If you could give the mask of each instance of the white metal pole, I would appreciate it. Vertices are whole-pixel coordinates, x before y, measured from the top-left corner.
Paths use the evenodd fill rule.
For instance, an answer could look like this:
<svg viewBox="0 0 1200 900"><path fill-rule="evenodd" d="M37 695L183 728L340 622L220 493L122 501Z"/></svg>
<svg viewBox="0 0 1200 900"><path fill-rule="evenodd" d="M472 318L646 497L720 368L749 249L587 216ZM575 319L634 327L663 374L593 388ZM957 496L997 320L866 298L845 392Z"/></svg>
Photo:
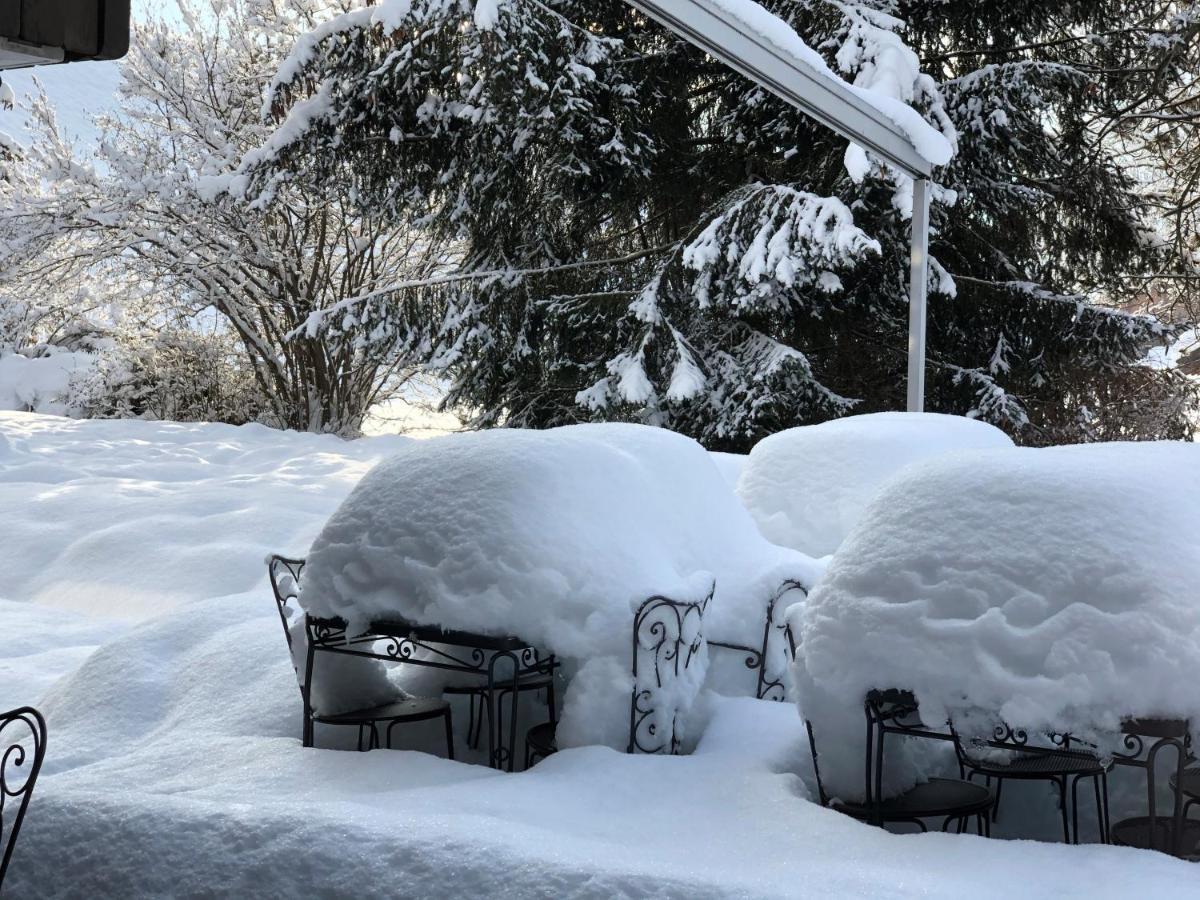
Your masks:
<svg viewBox="0 0 1200 900"><path fill-rule="evenodd" d="M922 178L916 178L913 185L913 197L910 294L908 392L907 408L909 412L923 412L925 395L926 326L926 308L928 277L929 198L929 180Z"/></svg>

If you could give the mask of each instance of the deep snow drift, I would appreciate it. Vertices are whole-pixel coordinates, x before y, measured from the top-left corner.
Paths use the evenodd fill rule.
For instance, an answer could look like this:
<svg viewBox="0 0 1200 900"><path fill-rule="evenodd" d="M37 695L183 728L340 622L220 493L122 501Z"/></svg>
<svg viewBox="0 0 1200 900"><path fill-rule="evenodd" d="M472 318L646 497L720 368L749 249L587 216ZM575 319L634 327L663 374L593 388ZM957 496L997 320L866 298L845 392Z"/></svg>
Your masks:
<svg viewBox="0 0 1200 900"><path fill-rule="evenodd" d="M790 429L765 438L754 447L738 481L738 493L768 540L821 558L834 552L859 519L868 503L887 479L909 463L959 450L1013 447L1012 439L991 425L962 417L934 414L880 413L852 417Z"/></svg>
<svg viewBox="0 0 1200 900"><path fill-rule="evenodd" d="M694 757L629 756L596 747L561 752L526 774L508 775L410 750L359 754L300 747L300 695L267 586L263 555L274 548L300 554L365 470L400 447L401 441L341 441L256 428L84 422L0 413L0 586L0 706L34 702L49 714L49 753L4 889L12 898L211 896L295 897L299 896L742 897L1012 897L1014 882L1053 896L1175 896L1196 877L1193 866L1152 853L1099 846L1070 847L939 834L898 836L864 826L807 801L811 765L794 706L741 699L718 700ZM436 737L416 726L397 735L405 747L437 747ZM317 736L324 745L345 739L326 729ZM460 748L466 718L455 708Z"/></svg>
<svg viewBox="0 0 1200 900"><path fill-rule="evenodd" d="M1200 595L1195 587L1200 561L1195 525L1200 503L1200 446L1189 443L1148 443L964 452L913 465L883 487L834 557L821 584L791 617L802 648L796 671L800 700L818 731L818 741L851 748L863 742L862 697L871 688L900 687L916 692L925 721L941 722L950 714L962 732L988 734L997 718L1030 731L1049 729L1085 735L1117 731L1122 717L1200 718L1195 672L1200 671ZM822 769L832 789L848 796L863 789L859 753L835 754Z"/></svg>
<svg viewBox="0 0 1200 900"><path fill-rule="evenodd" d="M316 616L346 618L354 632L364 629L371 619L388 617L498 635L515 635L567 662L570 679L558 738L562 747L595 742L622 749L628 740L632 626L637 608L654 595L698 604L717 588L705 614L705 635L751 647L762 644L768 602L787 579L812 587L819 570L814 560L765 542L708 454L695 441L664 430L636 425L575 425L543 432L510 430L454 435L410 444L365 476L314 541L302 580L300 604ZM699 658L677 686L680 709L690 706L706 667Z"/></svg>

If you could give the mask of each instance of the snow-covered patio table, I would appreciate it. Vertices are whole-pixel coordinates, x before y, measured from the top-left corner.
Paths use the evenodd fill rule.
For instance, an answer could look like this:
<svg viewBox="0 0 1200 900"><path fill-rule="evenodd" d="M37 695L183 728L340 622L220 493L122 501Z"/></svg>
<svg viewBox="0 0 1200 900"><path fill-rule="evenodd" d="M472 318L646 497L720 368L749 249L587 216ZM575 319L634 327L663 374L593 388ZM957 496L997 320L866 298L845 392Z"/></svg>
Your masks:
<svg viewBox="0 0 1200 900"><path fill-rule="evenodd" d="M957 452L911 466L888 482L863 512L807 603L788 616L800 648L794 668L800 704L826 746L838 747L821 772L841 796L862 796L863 699L875 688L908 690L918 699L924 722L951 722L963 737L990 740L999 728L1067 734L1095 745L1101 755L1142 759L1158 745L1164 722L1200 722L1200 598L1194 586L1200 560L1194 525L1200 502L1200 447L1180 442ZM890 758L886 789L897 793L930 776L933 763L917 741ZM1134 734L1157 722L1140 743Z"/></svg>
<svg viewBox="0 0 1200 900"><path fill-rule="evenodd" d="M349 636L390 636L384 655L450 673L451 667L437 665L437 634L469 634L476 675L510 653L503 672L488 673L489 682L511 680L517 663L540 675L544 659L559 660L567 683L557 737L559 747L601 744L623 750L673 752L689 740L687 714L708 671L707 641L713 628L733 647L752 647L763 639L769 602L783 584L812 585L812 560L765 542L702 446L682 436L642 425L586 425L539 432L500 430L415 442L365 476L312 545L301 586L300 603L314 620L332 622L329 647ZM448 683L424 678L405 686L426 697L445 689ZM496 750L510 766L515 715L508 716L509 744Z"/></svg>

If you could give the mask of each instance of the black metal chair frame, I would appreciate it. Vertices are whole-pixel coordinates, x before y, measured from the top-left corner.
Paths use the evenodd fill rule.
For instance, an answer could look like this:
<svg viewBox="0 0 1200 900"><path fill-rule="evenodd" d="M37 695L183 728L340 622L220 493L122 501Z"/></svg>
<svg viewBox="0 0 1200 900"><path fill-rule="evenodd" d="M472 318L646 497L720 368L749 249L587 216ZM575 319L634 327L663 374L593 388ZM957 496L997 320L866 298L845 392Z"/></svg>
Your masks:
<svg viewBox="0 0 1200 900"><path fill-rule="evenodd" d="M912 693L892 690L870 692L864 702L867 730L865 770L866 802L854 803L831 800L824 788L820 773L819 755L811 722L805 721L821 805L877 826L892 823L914 824L923 832L928 831L924 819L943 819L942 830L947 831L955 823L958 833L964 832L970 819L975 818L978 835L990 837L990 811L995 799L990 790L964 781L934 779L895 798L884 799L882 789L884 753L884 740L887 734L946 740L949 735L926 728L917 717L917 706Z"/></svg>
<svg viewBox="0 0 1200 900"><path fill-rule="evenodd" d="M356 747L360 751L391 747L393 730L396 726L441 718L444 722L448 759L454 759L452 712L448 703L416 699L333 715L315 714L312 704L311 694L316 652L318 648L314 642L314 623L305 613L304 620L308 639L304 674L300 687L303 706L303 746L313 747L316 724L357 727L358 731ZM268 559L269 574L275 601L294 666L296 662L287 609L290 602L296 599L297 593L290 592L284 587L283 576L289 577L297 590L305 561L275 555ZM380 738L380 727L384 727L384 739Z"/></svg>
<svg viewBox="0 0 1200 900"><path fill-rule="evenodd" d="M444 688L444 693L449 695L466 696L469 702L467 743L473 749L478 749L482 737L484 719L489 712L487 680L482 680L475 684L449 685ZM549 723L554 724L557 720L555 674L550 674L545 677L522 681L518 690L525 692L545 691L546 703ZM505 695L512 689L508 686L502 685L497 688L497 698L499 709L503 709Z"/></svg>
<svg viewBox="0 0 1200 900"><path fill-rule="evenodd" d="M310 669L312 656L316 651L375 659L479 676L485 679L483 691L488 723L488 761L493 768L513 771L516 757L519 697L528 684L552 677L559 665L553 655L542 657L538 650L519 638L508 636L500 637L418 624L398 619L372 622L365 633L350 635L344 620L320 620L308 616ZM503 718L503 695L510 696L508 721Z"/></svg>
<svg viewBox="0 0 1200 900"><path fill-rule="evenodd" d="M0 846L4 850L0 860L0 890L8 870L16 843L45 755L47 736L46 723L41 713L30 707L22 707L6 712L0 712Z"/></svg>
<svg viewBox="0 0 1200 900"><path fill-rule="evenodd" d="M1059 791L1061 817L1065 843L1079 843L1078 785L1082 779L1092 779L1101 843L1109 843L1108 796L1107 776L1114 763L1102 760L1093 747L1076 740L1066 733L1046 732L1045 737L1051 746L1031 744L1028 731L998 722L991 738L985 741L965 741L950 724L961 776L971 781L977 775L982 775L988 788L996 780L996 802L993 811L993 822L998 817L1003 781L1008 780L1048 781ZM1020 755L1008 761L995 763L972 755L972 749L997 749ZM1068 810L1068 784L1070 788L1070 814Z"/></svg>
<svg viewBox="0 0 1200 900"><path fill-rule="evenodd" d="M677 678L688 669L704 646L703 618L715 591L715 583L703 601L685 602L659 596L648 599L638 609L634 618L632 641L632 663L633 685L630 706L629 753L678 753L680 746L678 734L679 709L671 709L671 723L668 735L659 734L658 719L660 696L665 680Z"/></svg>
<svg viewBox="0 0 1200 900"><path fill-rule="evenodd" d="M807 589L797 581L786 580L768 602L762 644L757 648L729 642L718 641L711 638L707 640L709 646L745 654L745 667L756 673L756 698L783 702L787 700L783 672L769 671L769 663L773 658L773 648L778 641L785 640L783 650L786 655L790 646L791 654L794 659L794 645L786 622L777 621L776 612L783 597L795 589L807 594Z"/></svg>
<svg viewBox="0 0 1200 900"><path fill-rule="evenodd" d="M1125 819L1111 826L1111 841L1116 844L1162 851L1178 857L1195 859L1200 846L1200 821L1185 818L1187 803L1179 786L1183 784L1187 767L1193 760L1191 753L1190 723L1185 720L1130 719L1122 723L1123 750L1114 754L1114 761L1119 765L1141 769L1146 773L1147 787L1148 815ZM1176 761L1175 770L1169 778L1174 799L1170 816L1158 814L1156 761L1163 752L1174 752Z"/></svg>

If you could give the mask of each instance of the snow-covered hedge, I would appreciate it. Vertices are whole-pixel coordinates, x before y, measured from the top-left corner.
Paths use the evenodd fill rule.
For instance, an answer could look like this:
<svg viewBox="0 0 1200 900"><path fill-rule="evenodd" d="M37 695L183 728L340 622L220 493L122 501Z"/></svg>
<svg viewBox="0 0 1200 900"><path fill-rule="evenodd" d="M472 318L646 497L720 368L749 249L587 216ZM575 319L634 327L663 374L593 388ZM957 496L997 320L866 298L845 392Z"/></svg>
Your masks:
<svg viewBox="0 0 1200 900"><path fill-rule="evenodd" d="M654 594L682 601L702 601L716 579L716 594L706 613L705 636L755 646L761 643L768 600L786 578L811 586L818 571L812 560L764 541L705 450L692 440L661 429L631 425L580 425L539 432L514 429L455 435L413 443L366 475L312 545L301 586L301 604L314 615L343 617L359 629L373 618L399 615L414 621L494 634L514 634L566 660L571 678L559 733L561 744L602 743L623 748L627 739L631 633L635 610Z"/></svg>
<svg viewBox="0 0 1200 900"><path fill-rule="evenodd" d="M893 474L911 462L957 450L1012 447L1012 441L996 427L963 417L933 414L879 413L831 421L822 424L795 428L769 436L755 446L739 480L738 493L769 541L819 557L833 553L852 528L881 485Z"/></svg>
<svg viewBox="0 0 1200 900"><path fill-rule="evenodd" d="M1200 725L1200 593L1196 586L1200 555L1196 524L1200 501L1200 447L1189 443L1148 443L964 452L916 464L890 482L876 497L834 557L821 584L790 617L802 648L794 671L804 714L812 719L822 750L822 773L832 790L848 797L862 791L863 696L874 687L913 689L929 723L952 717L960 730L983 733L996 718L1031 730L1066 730L1106 738L1126 716L1188 717ZM915 776L892 767L900 782Z"/></svg>

